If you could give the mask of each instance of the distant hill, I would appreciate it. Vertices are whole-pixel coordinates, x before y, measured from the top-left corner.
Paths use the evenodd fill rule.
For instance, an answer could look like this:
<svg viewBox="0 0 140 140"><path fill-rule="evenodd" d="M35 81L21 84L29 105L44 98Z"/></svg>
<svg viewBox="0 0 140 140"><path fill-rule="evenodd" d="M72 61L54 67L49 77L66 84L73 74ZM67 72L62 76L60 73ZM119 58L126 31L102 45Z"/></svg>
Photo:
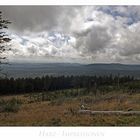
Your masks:
<svg viewBox="0 0 140 140"><path fill-rule="evenodd" d="M115 63L111 64L87 64L69 63L10 63L12 64L3 66L5 72L7 72L8 77L32 77L48 75L58 76L63 75L103 75L108 75L112 74L113 75L117 75L119 74L123 76L124 75L128 75L140 78L140 65L134 65L116 64Z"/></svg>

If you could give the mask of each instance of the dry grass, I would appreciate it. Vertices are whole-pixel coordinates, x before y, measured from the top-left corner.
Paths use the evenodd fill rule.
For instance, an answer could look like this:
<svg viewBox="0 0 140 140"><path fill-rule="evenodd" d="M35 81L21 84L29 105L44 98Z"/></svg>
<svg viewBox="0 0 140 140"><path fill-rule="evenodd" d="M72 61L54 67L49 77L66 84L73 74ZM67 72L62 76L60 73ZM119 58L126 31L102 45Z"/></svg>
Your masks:
<svg viewBox="0 0 140 140"><path fill-rule="evenodd" d="M76 112L80 109L80 105L83 104L88 108L94 110L126 110L130 109L135 110L140 110L140 95L139 93L132 95L130 95L122 93L110 93L106 95L102 95L94 96L93 95L87 96L82 96L73 98L69 98L61 100L62 99L56 99L52 101L37 102L29 103L30 99L29 95L24 96L26 95L13 96L18 99L22 100L23 103L20 109L17 113L6 112L0 113L0 125L3 126L57 126L140 126L140 117L135 115L131 116L111 115L112 116L104 115L93 115L95 116L87 115L81 115ZM0 99L9 100L14 97L12 96L4 96Z"/></svg>

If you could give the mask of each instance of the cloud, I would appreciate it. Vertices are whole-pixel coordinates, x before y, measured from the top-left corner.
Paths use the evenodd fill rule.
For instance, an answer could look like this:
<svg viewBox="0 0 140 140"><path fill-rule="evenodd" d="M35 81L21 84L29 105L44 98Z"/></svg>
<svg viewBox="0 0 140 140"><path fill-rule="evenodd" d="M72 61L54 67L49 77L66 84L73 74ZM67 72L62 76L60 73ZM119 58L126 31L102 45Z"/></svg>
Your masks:
<svg viewBox="0 0 140 140"><path fill-rule="evenodd" d="M76 47L86 55L91 56L94 62L112 62L131 63L139 63L138 61L140 57L140 45L139 28L140 24L138 16L139 16L140 12L139 8L137 7L127 7L121 6L115 7L115 10L113 9L114 7L108 7L102 6L104 7L97 8L97 10L92 11L90 18L91 19L87 22L91 24L88 28L83 28L76 32L77 40L77 45ZM109 9L111 11L105 11L105 9ZM130 22L130 18L131 20L131 25ZM84 23L85 27L87 23L86 24Z"/></svg>
<svg viewBox="0 0 140 140"><path fill-rule="evenodd" d="M42 61L46 61L49 56L50 59L50 57L54 60L55 60L60 57L62 62L67 56L67 61L70 57L70 59L78 58L78 51L73 47L75 43L75 38L62 34L61 34L57 32L53 32L51 35L46 32L41 32L39 33L29 37L27 36L21 36L16 34L12 35L12 41L11 43L13 47L12 46L12 50L10 53L10 57L13 59L18 57L23 58L25 57L31 59L34 57L39 58L45 59Z"/></svg>
<svg viewBox="0 0 140 140"><path fill-rule="evenodd" d="M125 56L129 56L136 55L140 54L140 35L139 37L140 32L139 27L140 29L140 22L137 23L130 26L125 30L121 36L122 40L121 38L120 41L117 43L119 44L121 49L120 51L120 55Z"/></svg>
<svg viewBox="0 0 140 140"><path fill-rule="evenodd" d="M73 16L74 11L71 10L71 7L55 6L0 6L0 8L4 15L4 17L8 18L12 23L10 26L11 29L16 30L23 33L24 32L34 32L38 31L49 30L57 28L57 29L59 28L59 24L65 25L66 23L69 24L68 21L68 19L64 20L63 19L65 18L65 14L66 14L70 15L67 17Z"/></svg>
<svg viewBox="0 0 140 140"><path fill-rule="evenodd" d="M140 36L139 38L140 30L140 6L1 6L0 8L3 12L5 17L9 19L13 22L9 29L12 39L12 51L9 55L11 59L23 58L21 59L28 58L31 62L34 58L41 61L51 61L49 60L58 61L66 61L86 63L95 62L108 62L135 63L139 63L140 57Z"/></svg>
<svg viewBox="0 0 140 140"><path fill-rule="evenodd" d="M76 41L76 47L85 54L88 55L92 56L91 57L95 56L97 52L105 52L105 49L109 48L112 45L113 37L115 33L115 31L113 31L113 24L112 24L114 20L111 16L99 11L93 11L91 14L90 21L87 21L83 23L83 28L82 28L77 31L75 31Z"/></svg>

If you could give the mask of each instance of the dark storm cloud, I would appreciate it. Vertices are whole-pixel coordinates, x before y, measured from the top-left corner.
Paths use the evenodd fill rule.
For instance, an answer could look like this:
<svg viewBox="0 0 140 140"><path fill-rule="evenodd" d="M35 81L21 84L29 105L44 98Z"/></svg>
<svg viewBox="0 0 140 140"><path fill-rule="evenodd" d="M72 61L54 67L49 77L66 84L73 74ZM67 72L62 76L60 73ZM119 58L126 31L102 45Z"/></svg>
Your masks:
<svg viewBox="0 0 140 140"><path fill-rule="evenodd" d="M0 9L3 13L4 17L5 17L11 21L12 21L12 23L10 27L15 30L22 31L27 30L32 31L49 30L58 26L59 21L65 12L66 6L65 8L61 6L0 6Z"/></svg>

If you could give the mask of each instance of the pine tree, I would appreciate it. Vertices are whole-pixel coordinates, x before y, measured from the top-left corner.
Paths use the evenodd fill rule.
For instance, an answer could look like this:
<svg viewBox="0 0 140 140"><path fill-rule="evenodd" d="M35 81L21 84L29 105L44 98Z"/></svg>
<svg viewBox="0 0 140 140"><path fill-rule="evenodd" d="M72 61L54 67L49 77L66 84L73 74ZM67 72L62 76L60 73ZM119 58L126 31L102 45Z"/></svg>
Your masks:
<svg viewBox="0 0 140 140"><path fill-rule="evenodd" d="M7 64L6 59L7 61L7 59L6 55L7 51L11 50L9 47L9 43L11 40L6 32L6 29L8 29L8 24L12 23L8 20L4 20L2 17L2 12L0 11L0 66L1 66L3 64ZM0 68L0 72L2 70L1 67Z"/></svg>

